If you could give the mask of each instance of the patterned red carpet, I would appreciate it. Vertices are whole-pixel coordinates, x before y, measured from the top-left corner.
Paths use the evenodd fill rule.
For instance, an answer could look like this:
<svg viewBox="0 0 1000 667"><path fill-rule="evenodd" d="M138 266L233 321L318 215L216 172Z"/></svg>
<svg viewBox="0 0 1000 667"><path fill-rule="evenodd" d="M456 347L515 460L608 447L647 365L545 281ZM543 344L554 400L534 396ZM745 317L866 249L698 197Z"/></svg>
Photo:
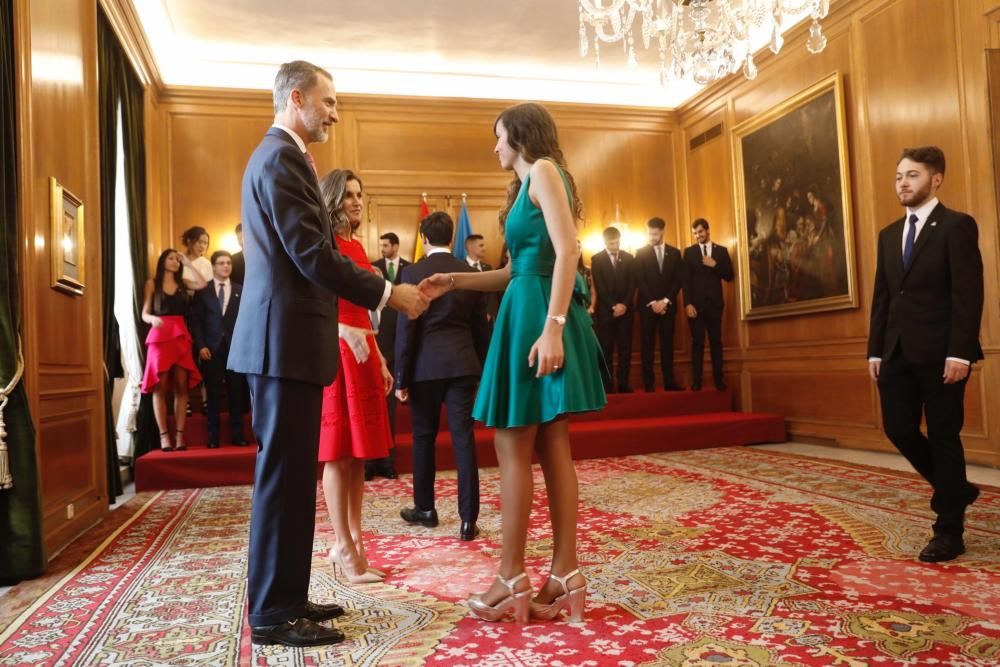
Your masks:
<svg viewBox="0 0 1000 667"><path fill-rule="evenodd" d="M350 610L339 626L349 637L343 645L317 649L252 648L244 621L246 533L250 488L234 487L143 494L57 561L47 579L25 583L3 598L0 629L0 665L441 665L499 666L836 665L1000 665L1000 491L987 488L968 514L967 554L950 565L922 565L914 557L928 537L927 487L911 476L757 450L728 448L577 462L581 481L581 552L591 591L586 623L484 624L467 615L462 599L488 585L498 552L499 523L496 470L483 471L482 540L458 542L454 472L441 475L438 508L443 520L437 529L411 528L398 519L398 509L409 501L408 479L369 484L366 516L372 564L389 572L387 583L352 587L337 582L323 554L333 538L320 505L311 597L343 602ZM542 583L550 547L540 472L529 545L529 572L536 587Z"/></svg>

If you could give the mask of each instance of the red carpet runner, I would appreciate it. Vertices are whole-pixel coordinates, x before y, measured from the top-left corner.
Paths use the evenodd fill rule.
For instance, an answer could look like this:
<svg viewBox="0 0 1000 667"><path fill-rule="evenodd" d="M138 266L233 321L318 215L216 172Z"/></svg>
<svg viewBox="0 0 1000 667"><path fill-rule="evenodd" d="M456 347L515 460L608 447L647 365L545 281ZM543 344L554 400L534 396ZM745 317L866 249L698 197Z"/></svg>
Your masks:
<svg viewBox="0 0 1000 667"><path fill-rule="evenodd" d="M574 458L581 459L784 441L786 437L784 422L780 415L732 412L732 393L707 390L700 392L662 392L610 396L608 406L601 412L576 415L571 418L571 433ZM189 419L184 431L190 444L187 452L152 452L136 460L136 491L252 484L256 447L224 447L208 450L204 418L197 414ZM410 414L406 406L400 406L397 414L396 467L400 473L412 470L412 442ZM483 467L496 466L492 430L479 427L475 431L479 465ZM454 469L455 462L446 420L442 420L437 446L436 459L438 470Z"/></svg>
<svg viewBox="0 0 1000 667"><path fill-rule="evenodd" d="M986 489L967 513L967 554L950 564L921 564L914 557L929 536L928 486L914 476L745 448L726 448L580 462L580 555L590 589L586 623L551 622L487 624L468 616L463 601L468 593L485 589L495 571L499 536L497 472L483 471L482 539L458 542L454 473L443 473L437 482L441 525L436 529L411 528L398 519L398 509L410 501L409 479L379 480L366 487L366 540L373 565L388 572L386 583L351 587L338 582L323 555L334 539L321 504L315 545L311 598L344 603L348 615L334 624L348 635L345 644L315 649L251 648L244 619L248 486L142 494L112 516L122 527L114 533L99 526L87 551L57 559L47 580L22 584L4 598L0 618L0 665L163 665L201 667L232 665L481 665L646 667L728 665L744 667L843 665L849 667L912 665L986 666L1000 664L1000 489ZM539 472L528 545L528 572L536 588L546 576L552 547Z"/></svg>

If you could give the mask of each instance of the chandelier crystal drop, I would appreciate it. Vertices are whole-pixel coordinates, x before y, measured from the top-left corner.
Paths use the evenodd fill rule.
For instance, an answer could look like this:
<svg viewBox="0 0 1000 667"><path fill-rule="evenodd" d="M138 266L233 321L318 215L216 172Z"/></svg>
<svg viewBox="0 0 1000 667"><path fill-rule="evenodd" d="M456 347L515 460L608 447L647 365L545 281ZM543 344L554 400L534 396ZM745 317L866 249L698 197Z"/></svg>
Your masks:
<svg viewBox="0 0 1000 667"><path fill-rule="evenodd" d="M769 48L777 55L783 45L782 28L789 17L799 17L807 13L812 20L806 45L808 51L813 54L822 52L828 42L819 21L828 15L830 0L579 0L580 57L587 57L592 42L596 65L600 65L599 44L622 41L629 67L637 66L634 29L641 30L641 41L646 50L654 46L658 50L661 86L680 79L691 79L702 86L741 70L746 78L753 79L758 74L750 42L754 33L770 34Z"/></svg>

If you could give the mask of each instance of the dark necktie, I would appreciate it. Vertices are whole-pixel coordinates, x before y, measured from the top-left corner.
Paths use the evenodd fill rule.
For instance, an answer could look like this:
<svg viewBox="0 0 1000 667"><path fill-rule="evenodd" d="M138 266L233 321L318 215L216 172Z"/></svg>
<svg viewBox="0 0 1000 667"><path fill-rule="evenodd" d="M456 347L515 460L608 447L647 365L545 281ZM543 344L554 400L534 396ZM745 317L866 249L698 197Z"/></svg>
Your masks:
<svg viewBox="0 0 1000 667"><path fill-rule="evenodd" d="M395 267L394 262L389 261L391 262L387 262L387 277L390 282L394 282L395 276Z"/></svg>
<svg viewBox="0 0 1000 667"><path fill-rule="evenodd" d="M313 171L318 181L319 178L317 166L314 157L308 152L304 153L306 159Z"/></svg>
<svg viewBox="0 0 1000 667"><path fill-rule="evenodd" d="M618 258L617 254L610 255L611 259L612 268L616 270L618 265Z"/></svg>
<svg viewBox="0 0 1000 667"><path fill-rule="evenodd" d="M916 224L919 218L916 214L911 214L908 220L909 223L903 251L903 264L904 270L908 270L915 242L916 232Z"/></svg>
<svg viewBox="0 0 1000 667"><path fill-rule="evenodd" d="M702 246L703 255L707 257L709 254L707 243Z"/></svg>
<svg viewBox="0 0 1000 667"><path fill-rule="evenodd" d="M218 299L220 310L224 315L225 312L225 283L219 283L218 295Z"/></svg>

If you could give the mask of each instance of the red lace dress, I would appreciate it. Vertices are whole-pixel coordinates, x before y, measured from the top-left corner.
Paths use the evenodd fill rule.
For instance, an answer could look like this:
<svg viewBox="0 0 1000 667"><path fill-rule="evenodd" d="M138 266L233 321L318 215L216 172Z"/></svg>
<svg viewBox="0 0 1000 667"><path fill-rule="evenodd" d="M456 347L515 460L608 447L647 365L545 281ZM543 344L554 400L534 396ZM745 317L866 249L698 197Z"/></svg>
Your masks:
<svg viewBox="0 0 1000 667"><path fill-rule="evenodd" d="M347 342L342 338L338 339L341 360L340 369L333 383L324 389L319 450L319 462L339 460L350 457L363 459L387 457L392 444L392 438L376 340L371 330L368 309L340 298L339 305L339 324L370 331L366 337L369 353L366 361L359 363ZM349 241L337 237L338 250L363 269L377 272L370 263L361 243L353 238Z"/></svg>

